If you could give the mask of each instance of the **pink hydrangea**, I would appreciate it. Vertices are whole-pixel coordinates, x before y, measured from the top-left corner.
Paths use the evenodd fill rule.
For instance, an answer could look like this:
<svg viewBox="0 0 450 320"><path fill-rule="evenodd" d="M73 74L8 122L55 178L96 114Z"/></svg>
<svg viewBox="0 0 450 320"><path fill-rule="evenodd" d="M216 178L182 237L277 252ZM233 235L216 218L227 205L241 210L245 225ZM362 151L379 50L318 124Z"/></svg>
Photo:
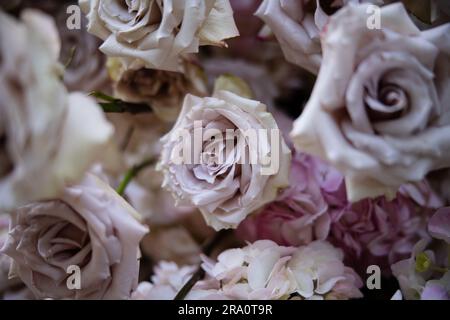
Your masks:
<svg viewBox="0 0 450 320"><path fill-rule="evenodd" d="M334 244L344 250L346 254L346 260L351 266L362 268L358 271L365 272L366 266L374 264L378 265L385 271L391 264L408 256L417 240L425 233L426 216L418 213L412 200L400 194L392 201L387 201L384 197L373 200L368 199L360 201L354 204L350 204L343 208L334 209L330 213L332 221L329 240Z"/></svg>
<svg viewBox="0 0 450 320"><path fill-rule="evenodd" d="M337 170L315 157L303 154L296 154L292 160L290 186L281 193L276 200L268 205L259 212L245 220L236 231L243 240L252 241L263 239L270 239L281 245L292 246L303 245L315 240L328 240L345 252L345 262L364 275L368 265L376 264L389 274L389 265L408 256L416 243L426 232L426 220L433 211L443 205L441 199L433 193L428 183L424 182L402 186L395 199L389 201L384 197L362 200L352 204L347 199L344 178Z"/></svg>
<svg viewBox="0 0 450 320"><path fill-rule="evenodd" d="M426 226L427 220L434 210L442 206L443 202L432 190L427 182L423 181L419 183L403 185L400 189L395 199L389 201L384 197L379 197L375 199L365 199L352 204L348 202L344 205L330 206L331 227L328 240L337 246L343 249L346 255L346 262L362 274L366 273L366 267L373 264L380 266L385 274L390 274L390 265L409 256L416 242L426 234Z"/></svg>
<svg viewBox="0 0 450 320"><path fill-rule="evenodd" d="M292 158L290 178L290 187L284 190L275 201L266 206L261 212L249 218L241 224L237 231L238 235L245 240L252 242L261 239L269 239L281 245L290 246L296 246L309 243L314 240L324 240L328 235L330 227L330 218L328 214L328 206L321 192L321 187L333 188L333 183L325 183L321 186L316 178L315 170L317 166L316 161L313 157L303 154L297 154Z"/></svg>

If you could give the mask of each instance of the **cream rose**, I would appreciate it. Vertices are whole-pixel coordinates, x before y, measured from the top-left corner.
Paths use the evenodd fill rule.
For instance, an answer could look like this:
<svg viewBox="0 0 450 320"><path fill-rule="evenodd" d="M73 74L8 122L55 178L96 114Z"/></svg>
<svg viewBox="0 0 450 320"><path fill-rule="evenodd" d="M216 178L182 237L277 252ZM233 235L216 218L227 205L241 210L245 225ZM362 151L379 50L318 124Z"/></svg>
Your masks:
<svg viewBox="0 0 450 320"><path fill-rule="evenodd" d="M113 190L101 180L92 174L87 174L81 184L67 187L59 199L49 201L32 203L16 209L13 213L9 236L2 251L13 259L11 268L25 283L37 298L70 299L128 299L138 283L139 262L138 258L140 241L148 229L137 221L138 213ZM80 289L69 290L66 284L71 273L67 274L68 266L78 266L80 270Z"/></svg>
<svg viewBox="0 0 450 320"><path fill-rule="evenodd" d="M372 0L343 0L333 1L325 7L319 0L264 0L256 12L255 15L262 19L270 29L276 37L287 60L315 74L318 73L322 60L322 51L320 41L320 35L328 20L331 15L345 5L350 4L368 2L379 4L384 1Z"/></svg>
<svg viewBox="0 0 450 320"><path fill-rule="evenodd" d="M199 45L223 45L223 40L239 35L232 16L232 10L228 0L187 0L183 1L163 0L140 0L136 1L108 0L79 0L82 10L86 13L89 20L88 31L105 41L100 48L107 56L123 58L125 65L134 69L142 67L161 69L171 71L178 71L178 58L182 55L198 52Z"/></svg>
<svg viewBox="0 0 450 320"><path fill-rule="evenodd" d="M100 159L110 147L109 142L114 130L105 119L101 110L94 101L79 93L68 94L61 82L61 66L56 62L59 54L59 44L56 29L50 18L34 11L25 11L22 16L23 24L0 12L0 196L0 208L9 209L36 200L53 197L57 195L66 182L73 182L80 178L93 162Z"/></svg>
<svg viewBox="0 0 450 320"><path fill-rule="evenodd" d="M187 202L199 207L208 224L217 230L225 228L235 228L248 215L274 199L279 189L287 186L290 163L290 151L286 145L271 114L266 111L266 106L259 102L241 97L228 91L219 90L212 97L202 98L190 95L186 96L182 110L172 131L162 138L163 146L159 168L165 174L163 187L171 190L180 203ZM269 157L270 162L262 162Z"/></svg>
<svg viewBox="0 0 450 320"><path fill-rule="evenodd" d="M302 114L295 122L291 135L298 149L315 154L327 160L344 173L349 200L353 202L366 197L373 197L384 194L392 197L400 185L409 182L421 181L429 171L450 166L450 71L450 24L422 32L412 22L402 4L397 3L380 8L381 29L368 29L368 23L367 5L349 6L342 9L331 18L323 39L324 57L321 69L311 97Z"/></svg>

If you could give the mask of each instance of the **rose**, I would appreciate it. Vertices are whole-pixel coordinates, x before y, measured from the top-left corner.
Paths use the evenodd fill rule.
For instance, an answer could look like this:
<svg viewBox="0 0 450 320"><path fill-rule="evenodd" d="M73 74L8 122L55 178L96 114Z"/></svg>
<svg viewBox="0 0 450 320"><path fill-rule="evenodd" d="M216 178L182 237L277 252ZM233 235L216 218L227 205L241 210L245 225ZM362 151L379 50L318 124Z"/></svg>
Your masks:
<svg viewBox="0 0 450 320"><path fill-rule="evenodd" d="M171 191L178 200L191 203L199 208L208 224L217 230L225 228L235 228L248 215L274 199L279 189L288 185L288 176L290 160L290 152L283 140L274 119L263 104L237 95L228 91L218 91L211 97L203 98L187 95L182 110L174 127L162 140L163 146L159 168L164 174L164 187ZM270 169L262 162L270 154ZM193 151L186 145L192 145ZM184 154L180 160L180 153Z"/></svg>
<svg viewBox="0 0 450 320"><path fill-rule="evenodd" d="M182 72L176 72L147 69L143 68L136 70L127 70L122 67L119 75L114 84L115 96L127 102L140 103L148 103L158 118L170 122L175 121L178 116L180 110L185 96L188 93L199 96L207 96L207 90L205 80L201 69L192 62L186 61L180 65Z"/></svg>
<svg viewBox="0 0 450 320"><path fill-rule="evenodd" d="M266 206L257 214L246 219L239 227L237 231L239 236L247 241L252 242L261 239L270 239L281 245L297 246L310 243L314 240L326 240L330 229L330 217L328 213L328 206L321 192L320 186L314 174L315 158L301 154L297 154L292 158L290 178L290 186L286 189L271 203Z"/></svg>
<svg viewBox="0 0 450 320"><path fill-rule="evenodd" d="M402 4L397 3L380 8L382 30L367 28L366 5L344 7L331 18L323 39L324 59L313 93L302 114L295 123L291 135L298 149L317 155L329 161L345 175L348 198L353 202L366 197L373 197L383 194L393 197L400 184L422 180L429 171L450 166L450 109L448 103L450 92L450 53L448 49L450 24L422 32L414 26Z"/></svg>
<svg viewBox="0 0 450 320"><path fill-rule="evenodd" d="M204 1L194 0L179 1L167 0L146 0L130 1L108 0L79 0L80 6L89 19L88 31L103 40L100 50L109 56L123 58L125 65L134 69L142 67L161 69L171 71L178 71L178 58L182 55L198 52L199 46L208 44L223 45L222 40L237 36L238 32L233 20L231 7L228 0L208 0Z"/></svg>
<svg viewBox="0 0 450 320"><path fill-rule="evenodd" d="M123 299L128 298L137 285L139 265L138 257L140 240L148 230L136 220L137 212L106 184L95 176L87 173L81 184L67 187L60 198L43 202L37 202L26 205L14 210L8 239L2 251L13 259L12 268L34 294L38 298L46 298L63 299L67 298L84 299ZM68 267L73 265L80 267L80 290L70 290L66 285L70 274L66 273Z"/></svg>
<svg viewBox="0 0 450 320"><path fill-rule="evenodd" d="M59 51L59 45L57 33L50 18L34 11L24 11L22 15L23 24L0 12L0 181L0 208L10 209L27 202L56 196L66 182L73 182L79 179L87 168L110 149L109 143L113 130L94 101L78 93L68 95L60 80L61 66L56 62Z"/></svg>
<svg viewBox="0 0 450 320"><path fill-rule="evenodd" d="M315 24L313 13L308 11L306 6L309 1L298 1L264 0L258 9L255 14L264 21L275 35L282 49L285 56L288 61L304 68L313 73L317 73L321 63L321 51L319 38L320 28Z"/></svg>
<svg viewBox="0 0 450 320"><path fill-rule="evenodd" d="M324 28L330 16L341 7L351 3L356 3L369 2L378 3L381 1L373 0L344 0L329 2L325 5L319 0L264 0L258 9L255 14L263 20L275 35L287 60L292 63L304 68L312 73L317 74L321 65L322 57L322 53L320 41L320 34Z"/></svg>

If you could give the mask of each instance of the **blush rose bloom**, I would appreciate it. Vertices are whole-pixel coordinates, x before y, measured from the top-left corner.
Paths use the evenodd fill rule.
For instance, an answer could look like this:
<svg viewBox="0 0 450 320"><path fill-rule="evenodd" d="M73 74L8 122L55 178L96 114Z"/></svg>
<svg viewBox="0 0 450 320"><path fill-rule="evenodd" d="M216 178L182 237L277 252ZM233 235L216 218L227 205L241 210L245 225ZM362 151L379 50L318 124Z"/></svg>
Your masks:
<svg viewBox="0 0 450 320"><path fill-rule="evenodd" d="M66 183L78 181L89 167L111 149L110 141L113 133L113 128L107 121L95 101L80 93L68 94L60 79L62 68L57 61L60 46L57 31L50 17L36 11L27 10L22 13L22 23L0 12L0 197L0 208L8 210L32 201L55 197Z"/></svg>
<svg viewBox="0 0 450 320"><path fill-rule="evenodd" d="M222 40L234 37L239 35L233 19L231 6L228 0L187 0L183 1L163 0L140 0L136 1L108 0L79 0L79 4L89 20L88 31L103 40L100 50L109 56L122 58L127 68L137 69L143 67L173 71L178 71L178 60L181 55L198 52L199 46L204 45L218 45L225 46Z"/></svg>
<svg viewBox="0 0 450 320"><path fill-rule="evenodd" d="M172 192L180 203L190 203L199 208L208 224L215 229L234 228L251 213L275 199L279 189L288 186L288 179L290 164L290 150L286 145L272 115L266 111L266 106L259 102L241 97L228 91L219 90L212 97L202 98L190 95L186 96L182 110L174 127L162 140L164 144L158 168L165 174L163 186ZM261 160L269 154L274 167L266 171ZM256 139L252 139L244 134L250 130L261 133ZM190 148L183 148L189 143L193 149L190 159L188 153ZM234 137L225 132L232 129ZM183 154L183 159L178 159L181 150ZM273 139L272 132L279 133Z"/></svg>
<svg viewBox="0 0 450 320"><path fill-rule="evenodd" d="M17 209L13 212L9 236L2 251L13 259L11 270L19 276L37 298L70 299L128 299L138 283L139 259L139 243L143 236L148 232L148 228L138 222L139 215L123 198L96 176L87 174L81 184L67 187L60 198L48 201L32 203ZM69 290L66 283L70 274L66 273L67 268L72 265L80 267L81 283L81 290Z"/></svg>
<svg viewBox="0 0 450 320"><path fill-rule="evenodd" d="M300 150L317 155L331 163L345 175L348 198L353 202L368 197L374 197L385 194L391 199L401 184L421 181L430 171L450 166L450 108L448 102L450 98L450 24L445 25L422 32L415 26L401 2L380 8L381 30L367 28L367 5L348 6L340 10L331 18L322 40L324 55L322 66L311 97L302 114L295 122L291 135L296 146Z"/></svg>
<svg viewBox="0 0 450 320"><path fill-rule="evenodd" d="M369 2L379 4L383 1L371 0L341 0L333 1L327 8L321 7L321 1L317 0L264 0L256 12L254 14L263 20L273 33L279 42L285 56L288 61L305 69L315 74L318 73L322 60L322 51L320 41L320 35L327 23L330 16L336 11L347 4L351 4Z"/></svg>

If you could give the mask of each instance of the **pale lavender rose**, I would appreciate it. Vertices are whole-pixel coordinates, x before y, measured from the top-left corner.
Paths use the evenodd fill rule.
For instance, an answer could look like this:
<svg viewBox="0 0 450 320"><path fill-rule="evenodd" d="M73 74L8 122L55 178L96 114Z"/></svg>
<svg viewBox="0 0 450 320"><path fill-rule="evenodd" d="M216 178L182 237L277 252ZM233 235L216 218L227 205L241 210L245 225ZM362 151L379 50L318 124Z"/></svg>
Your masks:
<svg viewBox="0 0 450 320"><path fill-rule="evenodd" d="M225 45L223 40L234 37L239 35L233 19L232 11L229 0L208 0L204 1L192 0L181 1L167 0L141 0L135 1L103 0L79 0L79 4L89 20L88 31L103 40L100 50L109 56L122 58L126 66L135 69L145 67L173 71L178 71L180 57L190 53L197 53L200 45Z"/></svg>
<svg viewBox="0 0 450 320"><path fill-rule="evenodd" d="M316 178L314 169L316 165L314 158L303 154L296 154L293 158L291 163L290 186L286 189L271 203L265 207L257 214L246 219L238 228L237 233L242 239L252 242L261 239L268 239L274 241L279 245L296 246L307 244L315 240L325 240L329 233L331 220L328 211L328 206L321 192L321 188Z"/></svg>
<svg viewBox="0 0 450 320"><path fill-rule="evenodd" d="M219 254L217 262L207 258L203 257L204 262L202 266L210 278L220 281L221 285L219 293L231 299L237 299L241 300L250 299L274 300L279 299L343 299L358 298L363 297L359 289L362 285L362 281L354 271L343 264L343 253L325 241L315 241L306 246L296 248L279 246L270 240L260 240L241 249L230 249Z"/></svg>
<svg viewBox="0 0 450 320"><path fill-rule="evenodd" d="M234 228L250 214L275 199L279 190L287 186L291 156L273 117L260 102L244 98L228 91L219 90L211 97L203 98L187 95L180 115L172 130L162 140L164 145L158 168L164 173L164 187L171 191L179 202L192 204L199 208L208 224L215 229Z"/></svg>
<svg viewBox="0 0 450 320"><path fill-rule="evenodd" d="M112 189L94 175L87 174L81 184L67 187L58 199L33 203L14 210L8 238L2 252L12 258L11 270L24 282L37 298L70 299L128 299L137 285L139 266L139 243L148 229L137 221L139 214ZM80 270L80 289L70 290L67 285L68 277L72 274L67 272L69 266L78 266Z"/></svg>
<svg viewBox="0 0 450 320"><path fill-rule="evenodd" d="M22 23L0 11L0 201L0 208L9 209L34 201L51 198L57 195L66 183L76 183L90 166L103 157L110 158L110 141L114 130L106 120L102 111L94 100L81 93L68 94L61 80L62 67L57 61L60 45L56 28L51 18L37 11L25 10L21 15Z"/></svg>
<svg viewBox="0 0 450 320"><path fill-rule="evenodd" d="M324 51L324 60L311 97L301 115L294 124L291 136L298 149L318 156L328 161L345 175L348 199L353 202L369 197L384 195L393 198L401 184L422 181L430 171L448 167L450 162L450 109L446 101L450 98L450 75L449 24L422 32L415 26L401 2L382 7L380 12L381 30L367 28L367 5L347 6L332 16L322 40Z"/></svg>
<svg viewBox="0 0 450 320"><path fill-rule="evenodd" d="M318 73L322 60L322 52L320 40L320 36L327 23L330 16L338 10L349 3L354 4L367 2L381 4L383 1L371 0L343 0L323 2L318 0L265 0L254 14L263 20L274 34L280 45L287 60L315 74Z"/></svg>
<svg viewBox="0 0 450 320"><path fill-rule="evenodd" d="M407 300L415 299L428 300L450 300L450 262L448 258L450 255L450 226L448 222L450 219L450 208L442 208L436 212L430 220L428 226L428 230L431 237L425 237L416 244L409 259L403 260L396 263L391 266L393 274L397 279L399 283L402 295Z"/></svg>

